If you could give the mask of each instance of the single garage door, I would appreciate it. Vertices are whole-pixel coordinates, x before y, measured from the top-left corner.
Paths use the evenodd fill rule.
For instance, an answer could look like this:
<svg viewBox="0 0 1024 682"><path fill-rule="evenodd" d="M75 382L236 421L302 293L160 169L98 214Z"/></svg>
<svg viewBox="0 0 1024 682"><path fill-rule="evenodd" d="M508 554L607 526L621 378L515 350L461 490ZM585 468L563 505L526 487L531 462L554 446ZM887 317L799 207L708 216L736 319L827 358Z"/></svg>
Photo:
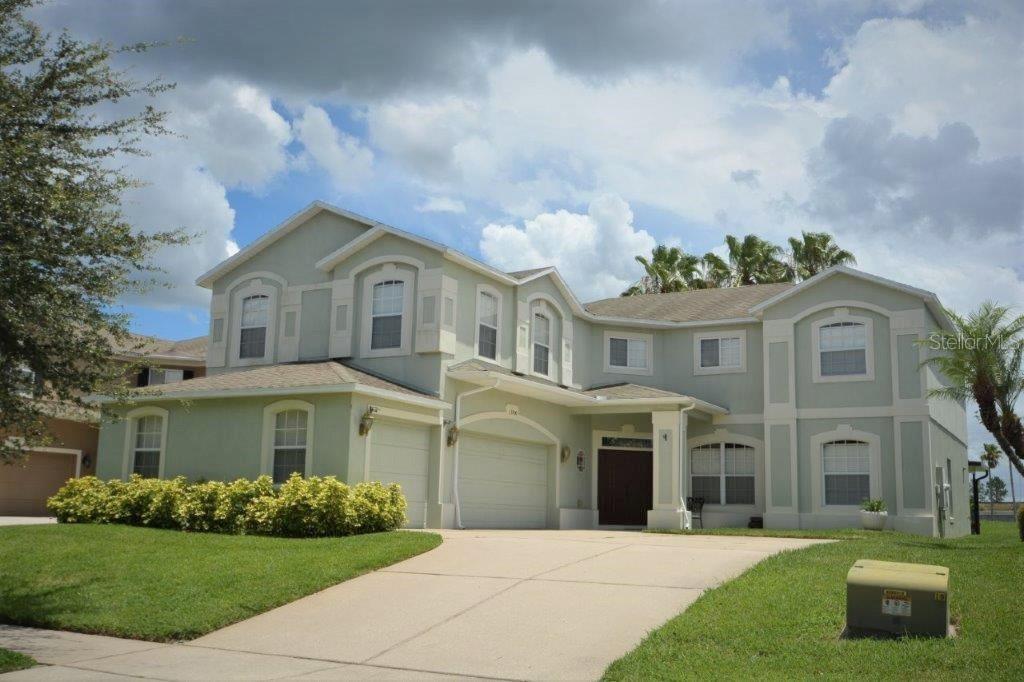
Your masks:
<svg viewBox="0 0 1024 682"><path fill-rule="evenodd" d="M75 477L77 457L71 454L35 452L28 454L28 459L11 465L0 464L0 515L32 516L49 515L46 505L47 498L53 495L69 479Z"/></svg>
<svg viewBox="0 0 1024 682"><path fill-rule="evenodd" d="M463 433L459 443L459 496L462 525L468 528L546 528L548 489L547 461L550 449L547 445L487 437Z"/></svg>
<svg viewBox="0 0 1024 682"><path fill-rule="evenodd" d="M430 428L422 425L409 425L378 420L371 430L370 480L380 481L386 484L394 482L400 485L408 503L407 515L409 520L408 527L424 528L427 496Z"/></svg>

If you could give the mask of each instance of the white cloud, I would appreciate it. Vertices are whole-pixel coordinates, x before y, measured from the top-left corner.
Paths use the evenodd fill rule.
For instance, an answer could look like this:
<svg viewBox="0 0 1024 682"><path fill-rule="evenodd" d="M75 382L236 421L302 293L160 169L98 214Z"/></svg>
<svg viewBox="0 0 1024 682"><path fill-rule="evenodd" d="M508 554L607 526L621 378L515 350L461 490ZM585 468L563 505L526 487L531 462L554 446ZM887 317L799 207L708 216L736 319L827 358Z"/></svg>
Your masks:
<svg viewBox="0 0 1024 682"><path fill-rule="evenodd" d="M487 261L502 269L513 270L554 265L568 282L578 296L585 300L616 296L640 276L639 267L634 259L635 254L648 253L655 245L655 239L644 230L638 230L632 225L633 215L628 204L619 197L605 196L592 200L585 215L562 210L552 213L544 213L524 222L522 227L510 224L489 224L483 229L480 249Z"/></svg>
<svg viewBox="0 0 1024 682"><path fill-rule="evenodd" d="M317 106L307 105L293 124L296 136L304 145L306 153L321 167L326 171L339 190L350 190L364 183L371 176L374 158L372 151L366 147L356 138L336 128L325 110Z"/></svg>
<svg viewBox="0 0 1024 682"><path fill-rule="evenodd" d="M461 201L446 197L429 197L420 204L416 206L415 210L419 212L433 212L462 214L466 213L466 205Z"/></svg>

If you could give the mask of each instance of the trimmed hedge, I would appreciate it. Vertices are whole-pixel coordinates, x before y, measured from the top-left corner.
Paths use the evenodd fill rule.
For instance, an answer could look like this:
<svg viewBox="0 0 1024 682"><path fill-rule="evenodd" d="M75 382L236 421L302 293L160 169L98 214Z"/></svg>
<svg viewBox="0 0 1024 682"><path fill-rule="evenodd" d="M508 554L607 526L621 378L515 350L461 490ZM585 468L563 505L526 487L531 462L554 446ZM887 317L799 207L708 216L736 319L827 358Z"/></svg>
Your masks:
<svg viewBox="0 0 1024 682"><path fill-rule="evenodd" d="M262 476L253 481L241 479L228 483L212 481L190 483L183 477L168 479L143 478L134 474L128 481L114 480L104 482L93 476L72 479L47 501L47 506L61 523L111 523L175 529L196 532L239 533L288 537L312 537L337 536L393 530L405 524L407 503L398 483L385 486L378 482L360 483L351 487L331 476L303 478L297 473L276 489L269 476Z"/></svg>

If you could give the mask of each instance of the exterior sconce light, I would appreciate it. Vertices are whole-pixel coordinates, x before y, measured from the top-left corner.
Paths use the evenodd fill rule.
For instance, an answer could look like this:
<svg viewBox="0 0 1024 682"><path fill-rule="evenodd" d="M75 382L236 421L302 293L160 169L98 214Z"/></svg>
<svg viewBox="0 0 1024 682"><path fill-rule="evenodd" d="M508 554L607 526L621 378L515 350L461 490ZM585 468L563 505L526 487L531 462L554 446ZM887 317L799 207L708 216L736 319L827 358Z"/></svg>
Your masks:
<svg viewBox="0 0 1024 682"><path fill-rule="evenodd" d="M454 447L458 441L459 433L459 428L453 424L449 429L447 434L447 438L446 442L448 447Z"/></svg>
<svg viewBox="0 0 1024 682"><path fill-rule="evenodd" d="M567 462L571 453L571 449L567 445L562 447L560 454L560 460L563 464Z"/></svg>
<svg viewBox="0 0 1024 682"><path fill-rule="evenodd" d="M89 454L84 454L82 458L81 464L83 469L89 469L92 465L92 456Z"/></svg>
<svg viewBox="0 0 1024 682"><path fill-rule="evenodd" d="M583 450L578 450L576 457L576 463L578 471L583 472L586 466L586 456Z"/></svg>
<svg viewBox="0 0 1024 682"><path fill-rule="evenodd" d="M359 427L359 436L368 436L374 422L374 415L380 410L376 407L372 406L368 406L360 420Z"/></svg>

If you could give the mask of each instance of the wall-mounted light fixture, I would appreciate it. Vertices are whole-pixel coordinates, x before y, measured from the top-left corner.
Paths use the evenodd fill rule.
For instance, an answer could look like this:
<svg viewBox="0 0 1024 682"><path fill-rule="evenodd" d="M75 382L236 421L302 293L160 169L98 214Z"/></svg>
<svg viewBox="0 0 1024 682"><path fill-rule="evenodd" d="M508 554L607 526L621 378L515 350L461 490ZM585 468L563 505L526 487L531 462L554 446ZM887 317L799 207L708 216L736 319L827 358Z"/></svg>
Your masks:
<svg viewBox="0 0 1024 682"><path fill-rule="evenodd" d="M571 452L570 447L566 445L562 447L560 454L560 459L561 463L567 462L570 456Z"/></svg>
<svg viewBox="0 0 1024 682"><path fill-rule="evenodd" d="M359 436L367 436L373 426L375 415L380 410L376 407L372 406L368 406L360 420L359 427Z"/></svg>
<svg viewBox="0 0 1024 682"><path fill-rule="evenodd" d="M582 449L577 452L576 458L576 462L578 471L582 472L585 470L586 462L586 454Z"/></svg>
<svg viewBox="0 0 1024 682"><path fill-rule="evenodd" d="M92 465L92 456L89 454L84 454L82 458L81 464L83 469L89 469Z"/></svg>
<svg viewBox="0 0 1024 682"><path fill-rule="evenodd" d="M458 441L459 433L459 429L456 425L451 425L447 433L447 438L446 440L448 447L454 447Z"/></svg>

